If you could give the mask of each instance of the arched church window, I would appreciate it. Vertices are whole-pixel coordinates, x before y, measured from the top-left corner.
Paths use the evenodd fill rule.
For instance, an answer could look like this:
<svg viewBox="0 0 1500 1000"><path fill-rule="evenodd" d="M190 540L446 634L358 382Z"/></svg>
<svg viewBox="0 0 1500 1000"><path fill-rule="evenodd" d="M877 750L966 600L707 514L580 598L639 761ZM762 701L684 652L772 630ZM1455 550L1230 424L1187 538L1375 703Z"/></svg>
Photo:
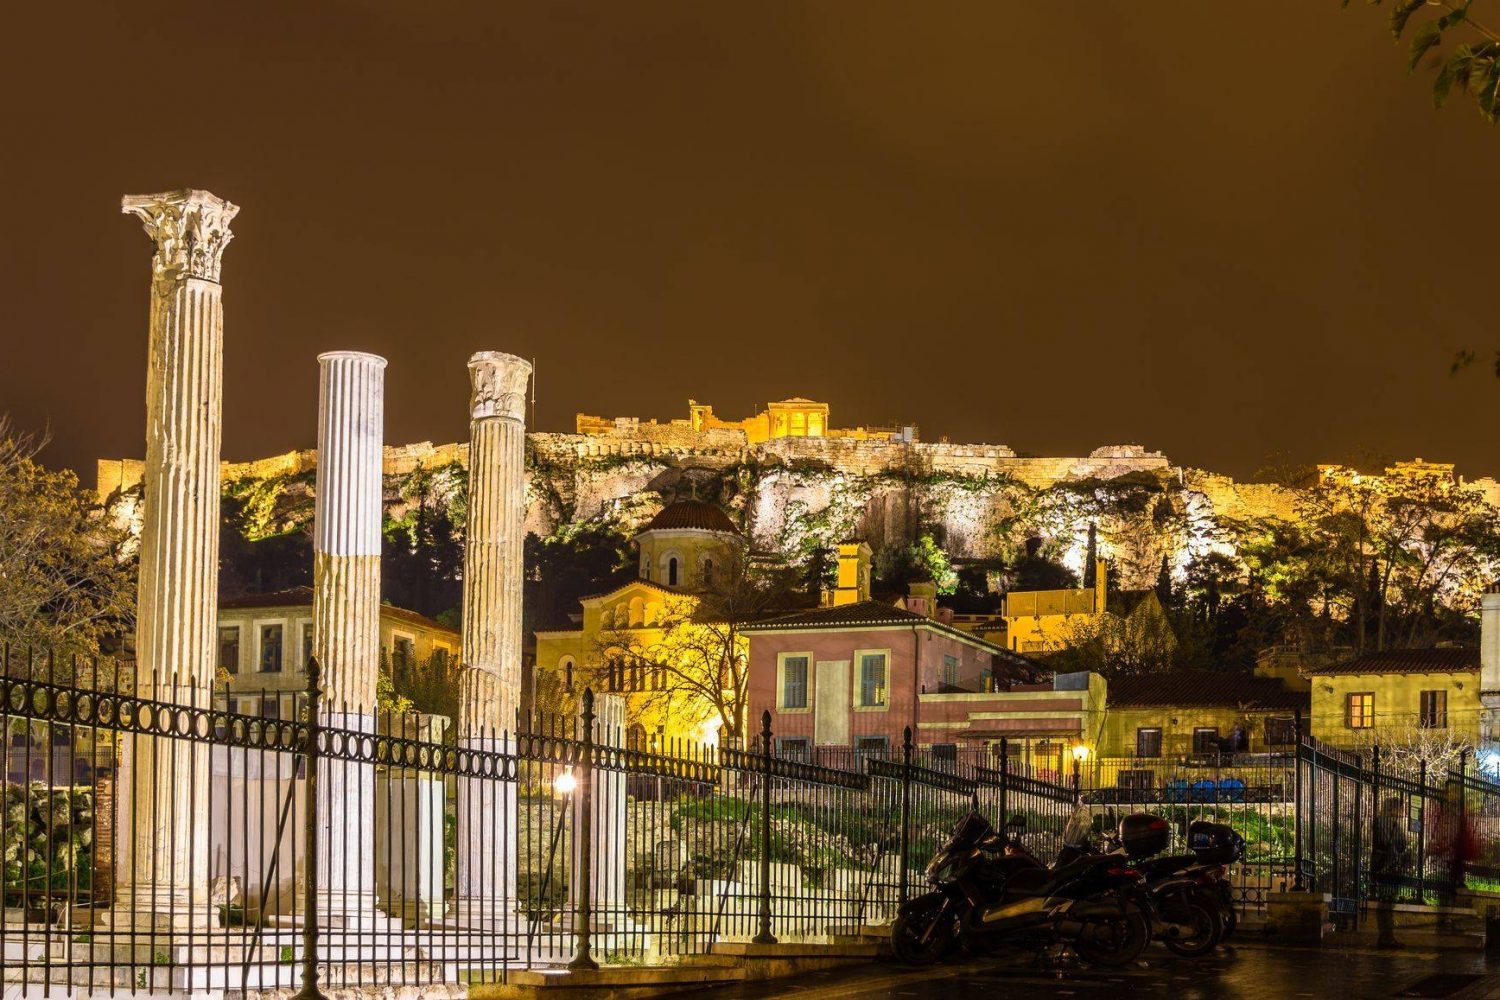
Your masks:
<svg viewBox="0 0 1500 1000"><path fill-rule="evenodd" d="M560 664L565 690L572 692L574 685L574 672L575 662L572 657L563 657Z"/></svg>
<svg viewBox="0 0 1500 1000"><path fill-rule="evenodd" d="M704 558L702 565L702 574L704 585L710 585L713 583L713 574L714 566L712 558Z"/></svg>
<svg viewBox="0 0 1500 1000"><path fill-rule="evenodd" d="M668 559L667 570L668 577L667 584L674 587L678 585L678 559L674 556Z"/></svg>

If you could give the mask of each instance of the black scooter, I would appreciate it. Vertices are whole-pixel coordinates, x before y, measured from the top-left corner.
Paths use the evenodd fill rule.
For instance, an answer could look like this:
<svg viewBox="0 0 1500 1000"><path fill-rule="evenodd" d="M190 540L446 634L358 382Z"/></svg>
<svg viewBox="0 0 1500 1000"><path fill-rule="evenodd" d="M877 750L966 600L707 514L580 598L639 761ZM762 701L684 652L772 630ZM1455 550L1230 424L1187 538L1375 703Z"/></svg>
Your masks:
<svg viewBox="0 0 1500 1000"><path fill-rule="evenodd" d="M1026 822L1018 815L1006 823L1006 835L997 834L983 816L972 811L960 823L926 869L933 890L902 905L892 928L892 948L897 959L914 965L936 962L961 944L971 950L1007 943L1046 946L1061 940L1070 943L1084 960L1107 967L1126 964L1138 957L1150 941L1150 915L1141 895L1142 877L1116 857L1085 855L1049 869L1024 847L1017 835ZM1163 847L1168 833L1163 822L1161 834Z"/></svg>

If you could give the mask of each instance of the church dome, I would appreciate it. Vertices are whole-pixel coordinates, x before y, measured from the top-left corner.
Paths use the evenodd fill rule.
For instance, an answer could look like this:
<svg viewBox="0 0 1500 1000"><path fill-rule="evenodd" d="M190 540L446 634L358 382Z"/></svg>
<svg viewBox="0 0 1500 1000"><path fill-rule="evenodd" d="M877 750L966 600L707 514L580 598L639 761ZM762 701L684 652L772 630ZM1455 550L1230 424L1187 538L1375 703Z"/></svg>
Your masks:
<svg viewBox="0 0 1500 1000"><path fill-rule="evenodd" d="M645 531L674 530L699 530L735 534L739 534L738 530L723 509L712 503L694 500L675 502L663 508L646 526Z"/></svg>

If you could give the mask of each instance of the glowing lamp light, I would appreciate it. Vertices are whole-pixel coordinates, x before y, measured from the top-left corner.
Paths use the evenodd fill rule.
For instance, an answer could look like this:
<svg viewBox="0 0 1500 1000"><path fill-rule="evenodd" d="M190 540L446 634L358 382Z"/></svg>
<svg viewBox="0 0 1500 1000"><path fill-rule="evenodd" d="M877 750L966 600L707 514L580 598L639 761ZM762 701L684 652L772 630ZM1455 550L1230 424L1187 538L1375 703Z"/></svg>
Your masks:
<svg viewBox="0 0 1500 1000"><path fill-rule="evenodd" d="M703 744L707 746L717 746L719 742L720 727L718 722L713 720L703 723L700 729L700 739Z"/></svg>
<svg viewBox="0 0 1500 1000"><path fill-rule="evenodd" d="M571 795L576 789L577 785L577 781L572 772L571 766L567 766L554 780L554 787L560 793L566 796Z"/></svg>
<svg viewBox="0 0 1500 1000"><path fill-rule="evenodd" d="M1493 774L1500 773L1500 752L1491 750L1482 754L1479 761L1482 769Z"/></svg>
<svg viewBox="0 0 1500 1000"><path fill-rule="evenodd" d="M1072 755L1076 762L1083 762L1089 755L1089 749L1087 745L1081 743L1076 745L1072 749Z"/></svg>

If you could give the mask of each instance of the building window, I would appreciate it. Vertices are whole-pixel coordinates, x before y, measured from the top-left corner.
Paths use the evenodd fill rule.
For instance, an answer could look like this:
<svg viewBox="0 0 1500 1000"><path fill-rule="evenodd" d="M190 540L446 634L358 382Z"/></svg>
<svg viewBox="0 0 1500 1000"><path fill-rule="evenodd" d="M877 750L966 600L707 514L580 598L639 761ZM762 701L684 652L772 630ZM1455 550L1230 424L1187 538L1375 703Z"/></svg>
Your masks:
<svg viewBox="0 0 1500 1000"><path fill-rule="evenodd" d="M667 585L674 587L678 585L678 560L675 556L668 559L667 568Z"/></svg>
<svg viewBox="0 0 1500 1000"><path fill-rule="evenodd" d="M302 647L302 658L297 668L305 670L312 659L314 650L313 639L313 626L311 622L304 622L301 627Z"/></svg>
<svg viewBox="0 0 1500 1000"><path fill-rule="evenodd" d="M1162 750L1162 730L1158 728L1138 728L1136 734L1136 756L1142 758L1160 758Z"/></svg>
<svg viewBox="0 0 1500 1000"><path fill-rule="evenodd" d="M563 675L564 690L571 692L574 686L574 672L575 662L572 657L563 657L560 663L561 671Z"/></svg>
<svg viewBox="0 0 1500 1000"><path fill-rule="evenodd" d="M779 755L786 758L806 761L809 757L809 740L804 737L799 737L778 738L777 742Z"/></svg>
<svg viewBox="0 0 1500 1000"><path fill-rule="evenodd" d="M779 700L778 709L784 711L801 711L809 708L808 682L810 663L810 656L806 654L789 654L783 653L778 656L778 688Z"/></svg>
<svg viewBox="0 0 1500 1000"><path fill-rule="evenodd" d="M1265 723L1265 742L1268 747L1282 747L1291 746L1295 741L1295 720L1291 718L1266 718Z"/></svg>
<svg viewBox="0 0 1500 1000"><path fill-rule="evenodd" d="M889 749L889 739L884 736L859 736L856 741L856 751L864 753L883 753Z"/></svg>
<svg viewBox="0 0 1500 1000"><path fill-rule="evenodd" d="M1193 733L1193 752L1200 755L1217 754L1221 750L1218 729L1211 727L1196 727Z"/></svg>
<svg viewBox="0 0 1500 1000"><path fill-rule="evenodd" d="M858 665L857 706L863 708L885 708L887 703L887 667L888 657L885 652L861 652L857 659Z"/></svg>
<svg viewBox="0 0 1500 1000"><path fill-rule="evenodd" d="M410 667L415 665L416 661L414 637L405 635L395 634L393 638L393 659L398 666Z"/></svg>
<svg viewBox="0 0 1500 1000"><path fill-rule="evenodd" d="M283 624L266 624L259 627L259 672L281 672L283 652Z"/></svg>
<svg viewBox="0 0 1500 1000"><path fill-rule="evenodd" d="M1447 694L1446 690L1429 690L1420 692L1420 708L1419 725L1423 728L1447 728L1447 713L1446 708Z"/></svg>
<svg viewBox="0 0 1500 1000"><path fill-rule="evenodd" d="M1118 772L1117 787L1121 789L1149 789L1153 786L1154 772L1149 769L1126 769Z"/></svg>
<svg viewBox="0 0 1500 1000"><path fill-rule="evenodd" d="M240 628L236 626L220 626L218 630L218 668L233 674L238 672L240 649Z"/></svg>
<svg viewBox="0 0 1500 1000"><path fill-rule="evenodd" d="M1368 729L1374 727L1375 705L1375 697L1373 692L1348 693L1346 697L1346 727L1352 729Z"/></svg>
<svg viewBox="0 0 1500 1000"><path fill-rule="evenodd" d="M944 744L934 744L931 748L931 754L934 761L952 764L956 763L958 758L958 744L946 743Z"/></svg>
<svg viewBox="0 0 1500 1000"><path fill-rule="evenodd" d="M710 586L713 582L713 573L714 567L712 558L705 558L702 563L702 571L703 583Z"/></svg>
<svg viewBox="0 0 1500 1000"><path fill-rule="evenodd" d="M261 713L262 718L270 720L278 720L281 718L279 696L273 695L269 695L262 699L261 709Z"/></svg>
<svg viewBox="0 0 1500 1000"><path fill-rule="evenodd" d="M944 655L943 662L942 687L949 690L955 689L958 685L959 663L959 657L951 655Z"/></svg>

